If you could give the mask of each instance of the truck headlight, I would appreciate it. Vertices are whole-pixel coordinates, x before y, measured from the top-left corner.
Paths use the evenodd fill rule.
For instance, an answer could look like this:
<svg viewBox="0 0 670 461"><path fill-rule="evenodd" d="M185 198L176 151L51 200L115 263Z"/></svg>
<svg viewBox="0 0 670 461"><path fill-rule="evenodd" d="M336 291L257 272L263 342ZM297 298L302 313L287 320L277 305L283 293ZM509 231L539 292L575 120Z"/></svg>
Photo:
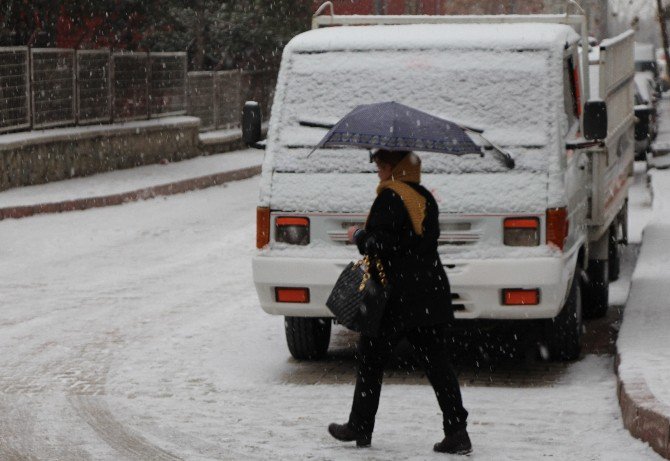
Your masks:
<svg viewBox="0 0 670 461"><path fill-rule="evenodd" d="M504 229L503 244L509 246L538 246L540 243L539 220L538 218L531 217L529 218L526 217L522 218L506 218L504 221Z"/></svg>
<svg viewBox="0 0 670 461"><path fill-rule="evenodd" d="M275 241L280 242L297 245L308 245L310 242L310 222L308 218L300 217L277 217L275 221Z"/></svg>

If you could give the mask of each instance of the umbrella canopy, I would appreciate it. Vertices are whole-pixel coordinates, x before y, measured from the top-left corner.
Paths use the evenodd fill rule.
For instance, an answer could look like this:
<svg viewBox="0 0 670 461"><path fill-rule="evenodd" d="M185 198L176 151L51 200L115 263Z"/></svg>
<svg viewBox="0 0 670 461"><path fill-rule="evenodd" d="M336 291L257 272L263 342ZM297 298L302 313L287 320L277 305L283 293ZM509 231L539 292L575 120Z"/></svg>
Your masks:
<svg viewBox="0 0 670 461"><path fill-rule="evenodd" d="M460 155L464 154L481 153L481 150L458 124L393 101L357 106L333 126L315 148L338 146L354 146L366 148L383 148L388 150L401 151L411 150L440 152Z"/></svg>

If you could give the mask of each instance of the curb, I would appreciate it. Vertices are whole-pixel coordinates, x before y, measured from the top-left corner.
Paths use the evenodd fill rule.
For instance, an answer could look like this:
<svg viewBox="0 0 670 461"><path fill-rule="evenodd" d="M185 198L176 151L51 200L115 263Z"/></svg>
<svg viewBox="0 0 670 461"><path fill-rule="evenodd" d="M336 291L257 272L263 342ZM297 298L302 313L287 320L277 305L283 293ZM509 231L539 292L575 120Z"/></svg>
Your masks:
<svg viewBox="0 0 670 461"><path fill-rule="evenodd" d="M666 459L670 459L670 407L656 399L649 389L646 382L642 377L636 376L629 380L624 380L621 376L619 369L621 358L617 352L615 367L617 379L617 394L624 426L633 436L647 443L660 455Z"/></svg>
<svg viewBox="0 0 670 461"><path fill-rule="evenodd" d="M261 171L261 165L208 175L149 187L111 195L40 204L0 208L0 220L9 219L18 219L44 213L57 213L117 205L129 202L150 199L155 197L172 195L211 187L234 181L245 179L258 175Z"/></svg>

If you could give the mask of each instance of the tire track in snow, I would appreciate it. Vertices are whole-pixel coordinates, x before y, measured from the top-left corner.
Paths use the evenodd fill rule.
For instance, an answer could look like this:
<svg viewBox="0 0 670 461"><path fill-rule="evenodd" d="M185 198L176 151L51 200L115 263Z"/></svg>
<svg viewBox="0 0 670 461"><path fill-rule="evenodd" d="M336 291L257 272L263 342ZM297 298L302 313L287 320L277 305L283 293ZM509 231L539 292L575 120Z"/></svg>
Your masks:
<svg viewBox="0 0 670 461"><path fill-rule="evenodd" d="M111 447L123 455L131 459L163 461L181 461L181 458L151 443L142 436L119 422L113 415L104 399L86 396L72 396L68 400L83 420L94 430L97 435Z"/></svg>
<svg viewBox="0 0 670 461"><path fill-rule="evenodd" d="M12 404L9 398L5 397L0 401L0 412L2 415L0 418L0 459L15 461L22 460L30 461L39 459L27 453L35 452L31 442L32 437L29 435L34 434L32 419L25 409Z"/></svg>
<svg viewBox="0 0 670 461"><path fill-rule="evenodd" d="M69 402L78 414L95 432L107 445L123 455L132 459L159 461L173 461L184 459L150 442L137 431L129 428L114 417L104 397L82 396L70 396ZM194 452L205 459L228 460L258 460L265 459L252 454L235 451L225 444L215 444L169 427L159 427L145 421L145 425L153 425L147 430L163 440L169 440L170 444L188 449L192 458Z"/></svg>
<svg viewBox="0 0 670 461"><path fill-rule="evenodd" d="M63 438L57 427L53 426L52 415L58 415L56 420L60 422L68 418L67 412L59 411L53 411L53 407L42 399L15 395L3 395L0 399L0 459L4 461L61 460L88 460L92 459L89 453L83 450L79 444L65 445L58 443Z"/></svg>

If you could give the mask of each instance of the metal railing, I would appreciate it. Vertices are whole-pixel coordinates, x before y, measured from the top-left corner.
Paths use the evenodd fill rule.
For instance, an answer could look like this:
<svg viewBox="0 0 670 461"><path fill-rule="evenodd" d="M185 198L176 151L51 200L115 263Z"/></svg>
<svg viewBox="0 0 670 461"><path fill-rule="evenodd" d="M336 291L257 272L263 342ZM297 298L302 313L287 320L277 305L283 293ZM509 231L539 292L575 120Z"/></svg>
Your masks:
<svg viewBox="0 0 670 461"><path fill-rule="evenodd" d="M607 103L607 114L609 139L615 139L620 132L629 128L634 117L633 107L634 93L634 33L631 29L617 36L600 42L599 98Z"/></svg>
<svg viewBox="0 0 670 461"><path fill-rule="evenodd" d="M151 65L149 84L149 111L152 116L163 116L185 114L186 100L187 77L186 54L178 52L163 52L159 53L151 53L150 65Z"/></svg>
<svg viewBox="0 0 670 461"><path fill-rule="evenodd" d="M13 47L11 48L0 48L0 132L30 127L30 104L29 51L27 47Z"/></svg>
<svg viewBox="0 0 670 461"><path fill-rule="evenodd" d="M34 48L30 50L31 60L31 100L32 128L43 128L71 124L75 124L75 52L71 49L48 49Z"/></svg>
<svg viewBox="0 0 670 461"><path fill-rule="evenodd" d="M266 120L269 116L276 80L276 70L270 69L257 71L242 71L238 70L211 72L188 72L188 96L187 113L201 119L201 130L229 129L240 126L242 108L246 100L254 100L259 102L264 117Z"/></svg>
<svg viewBox="0 0 670 461"><path fill-rule="evenodd" d="M110 121L112 113L111 72L111 55L109 50L79 50L77 54L77 120L79 124L83 124Z"/></svg>
<svg viewBox="0 0 670 461"><path fill-rule="evenodd" d="M186 114L187 57L185 52L161 53L111 52L107 49L93 50L79 50L50 48L0 47L0 132L35 129L78 124L107 123Z"/></svg>
<svg viewBox="0 0 670 461"><path fill-rule="evenodd" d="M218 105L214 103L217 92L216 81L214 72L188 72L188 82L187 113L201 119L200 130L208 130L215 129L218 124Z"/></svg>
<svg viewBox="0 0 670 461"><path fill-rule="evenodd" d="M201 118L201 131L231 128L240 125L240 115L242 107L242 73L238 70L233 71L203 72L188 72L188 114Z"/></svg>
<svg viewBox="0 0 670 461"><path fill-rule="evenodd" d="M126 121L142 119L150 118L149 105L149 78L150 72L149 55L145 52L135 52L123 53L113 53L112 57L113 67L113 116L115 121Z"/></svg>
<svg viewBox="0 0 670 461"><path fill-rule="evenodd" d="M84 50L13 47L0 47L0 132L97 123L108 123L186 114L201 118L201 130L226 129L240 127L241 111L245 100L254 100L260 103L264 118L269 116L276 78L276 70L247 71L187 72L187 57L185 52L112 52L108 49Z"/></svg>

